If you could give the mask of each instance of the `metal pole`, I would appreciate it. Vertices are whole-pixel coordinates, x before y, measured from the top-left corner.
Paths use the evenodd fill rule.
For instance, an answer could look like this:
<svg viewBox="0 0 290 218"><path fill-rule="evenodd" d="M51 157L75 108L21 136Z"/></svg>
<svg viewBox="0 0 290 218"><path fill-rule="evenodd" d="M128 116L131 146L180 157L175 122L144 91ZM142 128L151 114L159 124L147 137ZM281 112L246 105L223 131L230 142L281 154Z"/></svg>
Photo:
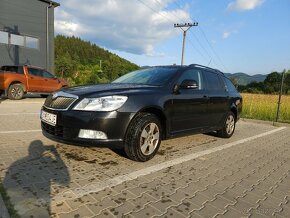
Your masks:
<svg viewBox="0 0 290 218"><path fill-rule="evenodd" d="M280 90L278 102L277 105L278 103L276 118L276 122L278 122L280 110L281 98L283 91L283 87L285 72L287 70L284 70L282 74L282 78L280 88Z"/></svg>
<svg viewBox="0 0 290 218"><path fill-rule="evenodd" d="M182 54L181 65L185 64L184 63L184 52L186 37L186 32L188 31L184 31L183 37L183 41Z"/></svg>
<svg viewBox="0 0 290 218"><path fill-rule="evenodd" d="M47 70L51 70L52 69L48 69L49 63L49 10L52 6L52 2L51 1L49 5L46 9L46 68Z"/></svg>
<svg viewBox="0 0 290 218"><path fill-rule="evenodd" d="M192 23L178 24L174 24L175 29L177 27L178 27L182 29L183 31L183 43L182 50L181 65L185 64L184 63L184 52L185 48L186 34L187 30L188 30L193 26L198 26L198 23L196 22ZM187 27L186 31L185 29L184 31L183 27Z"/></svg>

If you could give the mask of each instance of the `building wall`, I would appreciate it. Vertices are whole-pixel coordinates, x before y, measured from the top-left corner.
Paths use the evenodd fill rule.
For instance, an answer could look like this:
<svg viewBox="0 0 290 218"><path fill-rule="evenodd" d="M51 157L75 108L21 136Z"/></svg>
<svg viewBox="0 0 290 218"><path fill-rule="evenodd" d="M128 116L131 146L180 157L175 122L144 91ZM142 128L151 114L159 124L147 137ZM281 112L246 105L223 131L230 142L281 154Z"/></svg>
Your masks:
<svg viewBox="0 0 290 218"><path fill-rule="evenodd" d="M47 20L46 11L49 4L38 0L0 0L0 31L10 32L11 33L24 36L30 36L39 39L39 47L38 49L0 43L0 66L5 65L19 65L26 64L33 65L48 69L49 71L53 71L54 67L54 9L53 7L49 9L49 45L48 49L49 53L49 57L47 59L47 27L46 22Z"/></svg>

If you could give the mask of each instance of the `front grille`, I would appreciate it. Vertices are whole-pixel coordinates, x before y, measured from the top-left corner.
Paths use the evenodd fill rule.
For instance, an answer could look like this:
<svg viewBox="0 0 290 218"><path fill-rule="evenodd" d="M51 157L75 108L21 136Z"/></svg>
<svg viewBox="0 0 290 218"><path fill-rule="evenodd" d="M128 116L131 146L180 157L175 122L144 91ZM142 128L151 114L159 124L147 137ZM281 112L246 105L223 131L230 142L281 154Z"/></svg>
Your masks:
<svg viewBox="0 0 290 218"><path fill-rule="evenodd" d="M59 109L63 110L68 108L76 99L77 98L65 97L60 96L54 99L51 97L54 95L49 95L46 100L44 104L47 108L55 109Z"/></svg>
<svg viewBox="0 0 290 218"><path fill-rule="evenodd" d="M62 137L64 136L64 128L61 126L53 126L43 122L40 124L42 125L42 129L46 131L48 133L55 136Z"/></svg>
<svg viewBox="0 0 290 218"><path fill-rule="evenodd" d="M70 128L59 125L53 126L48 124L44 122L41 122L42 129L49 134L55 136L60 137L66 139L72 139L78 137L79 129L75 128Z"/></svg>

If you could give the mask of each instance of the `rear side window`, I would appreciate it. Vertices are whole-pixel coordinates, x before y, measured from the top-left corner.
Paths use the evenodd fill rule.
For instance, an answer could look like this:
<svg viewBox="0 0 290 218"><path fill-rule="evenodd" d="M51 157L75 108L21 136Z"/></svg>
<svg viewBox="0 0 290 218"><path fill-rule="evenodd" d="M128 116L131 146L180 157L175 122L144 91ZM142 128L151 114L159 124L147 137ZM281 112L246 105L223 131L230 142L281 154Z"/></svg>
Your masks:
<svg viewBox="0 0 290 218"><path fill-rule="evenodd" d="M205 71L205 73L207 81L207 89L210 91L225 91L225 88L223 82L221 80L220 76L218 74L211 72Z"/></svg>
<svg viewBox="0 0 290 218"><path fill-rule="evenodd" d="M18 74L24 74L23 69L23 67L19 66L5 66L1 67L1 70L5 71L14 72Z"/></svg>
<svg viewBox="0 0 290 218"><path fill-rule="evenodd" d="M227 78L225 76L224 80L226 84L227 91L230 92L237 92L236 88L235 87L231 81Z"/></svg>

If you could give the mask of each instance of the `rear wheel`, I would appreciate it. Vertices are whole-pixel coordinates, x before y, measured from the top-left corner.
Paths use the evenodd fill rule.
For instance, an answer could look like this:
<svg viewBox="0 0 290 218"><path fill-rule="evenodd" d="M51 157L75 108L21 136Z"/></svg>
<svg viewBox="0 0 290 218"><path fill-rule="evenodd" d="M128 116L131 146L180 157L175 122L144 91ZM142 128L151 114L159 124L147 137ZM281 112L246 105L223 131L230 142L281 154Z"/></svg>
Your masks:
<svg viewBox="0 0 290 218"><path fill-rule="evenodd" d="M230 138L233 134L235 130L235 126L236 122L234 113L233 112L229 112L227 115L222 129L217 131L218 136L222 137L223 138Z"/></svg>
<svg viewBox="0 0 290 218"><path fill-rule="evenodd" d="M158 150L160 146L161 140L161 127L159 119L153 114L147 113L139 113L134 119L129 126L126 134L125 141L125 152L128 157L133 160L142 162L147 161L154 157Z"/></svg>
<svg viewBox="0 0 290 218"><path fill-rule="evenodd" d="M24 94L24 90L22 85L20 84L14 84L10 86L8 90L8 98L12 100L19 100L23 98Z"/></svg>

